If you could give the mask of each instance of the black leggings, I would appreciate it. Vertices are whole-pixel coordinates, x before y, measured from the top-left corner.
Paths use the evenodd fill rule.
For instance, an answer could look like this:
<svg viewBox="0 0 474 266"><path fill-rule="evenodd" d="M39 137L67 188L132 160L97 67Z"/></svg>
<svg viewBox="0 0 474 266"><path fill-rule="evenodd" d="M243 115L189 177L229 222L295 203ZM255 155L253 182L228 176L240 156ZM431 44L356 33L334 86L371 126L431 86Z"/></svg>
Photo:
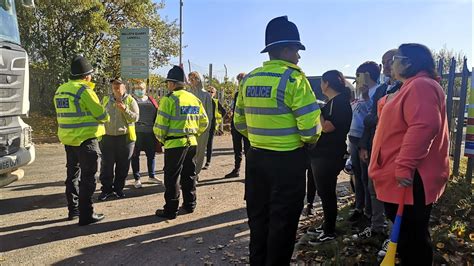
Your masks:
<svg viewBox="0 0 474 266"><path fill-rule="evenodd" d="M307 204L311 206L311 208L314 201L316 193L316 188L312 170L309 164L307 170L306 176L307 174L307 181L306 194Z"/></svg>
<svg viewBox="0 0 474 266"><path fill-rule="evenodd" d="M323 228L325 233L330 234L335 233L335 228L337 213L337 199L336 192L337 178L345 163L342 156L340 158L336 157L311 157L311 167L313 174L317 191L318 194L321 200L324 216Z"/></svg>
<svg viewBox="0 0 474 266"><path fill-rule="evenodd" d="M417 170L414 175L413 190L414 205L405 205L397 248L401 262L401 265L432 265L433 256L433 252L429 230L429 220L432 207L432 204L425 205L425 195L422 180ZM398 204L389 203L385 203L385 214L393 223L395 218L398 207Z"/></svg>

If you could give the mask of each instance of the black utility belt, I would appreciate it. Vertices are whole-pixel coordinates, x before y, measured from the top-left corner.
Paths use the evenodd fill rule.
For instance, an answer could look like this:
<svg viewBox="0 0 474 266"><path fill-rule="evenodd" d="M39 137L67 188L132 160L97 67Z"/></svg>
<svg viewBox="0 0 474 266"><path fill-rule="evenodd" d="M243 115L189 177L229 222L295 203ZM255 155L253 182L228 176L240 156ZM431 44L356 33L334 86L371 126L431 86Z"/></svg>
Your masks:
<svg viewBox="0 0 474 266"><path fill-rule="evenodd" d="M182 136L173 136L165 137L165 141L169 140L180 139L184 138L188 139L193 135L184 135Z"/></svg>

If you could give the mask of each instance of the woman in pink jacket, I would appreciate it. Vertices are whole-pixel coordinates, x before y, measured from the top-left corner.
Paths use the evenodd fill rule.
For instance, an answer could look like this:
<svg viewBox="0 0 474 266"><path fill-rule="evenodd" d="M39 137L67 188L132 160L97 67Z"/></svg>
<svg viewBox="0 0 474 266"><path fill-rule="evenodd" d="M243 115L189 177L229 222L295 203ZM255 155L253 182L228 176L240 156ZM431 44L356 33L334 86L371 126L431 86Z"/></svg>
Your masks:
<svg viewBox="0 0 474 266"><path fill-rule="evenodd" d="M402 81L403 85L397 94L389 99L383 108L374 140L368 175L372 178L378 199L385 203L386 216L393 222L402 193L406 189L404 201L405 205L398 245L398 250L402 265L431 265L433 254L430 235L428 228L432 205L442 194L449 177L449 163L448 150L449 142L445 98L444 92L437 79L434 60L430 51L426 46L419 44L403 44L398 48L398 52L392 59L392 73L397 80Z"/></svg>

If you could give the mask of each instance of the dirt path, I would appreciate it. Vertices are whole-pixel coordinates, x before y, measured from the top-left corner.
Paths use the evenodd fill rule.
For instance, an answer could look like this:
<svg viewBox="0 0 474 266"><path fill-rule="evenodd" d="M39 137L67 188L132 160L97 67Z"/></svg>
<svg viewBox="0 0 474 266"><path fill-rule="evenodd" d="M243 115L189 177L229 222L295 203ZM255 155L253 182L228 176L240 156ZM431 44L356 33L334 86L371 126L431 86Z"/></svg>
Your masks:
<svg viewBox="0 0 474 266"><path fill-rule="evenodd" d="M47 144L37 145L37 159L33 164L25 168L26 172L25 178L0 190L0 265L46 264L65 265L83 264L88 265L157 265L173 265L177 264L196 265L207 263L220 264L239 264L248 262L248 246L249 234L243 197L244 188L243 173L241 178L223 179L221 178L233 168L233 156L230 136L215 137L215 150L211 168L201 172L198 188L198 205L194 214L182 215L171 221L164 221L154 216L155 209L163 207L164 202L163 195L164 187L143 177L143 188L137 190L133 186L133 179L128 178L125 192L128 198L95 203L95 210L106 215L106 219L98 224L84 227L77 226L77 221L66 221L67 211L64 193L65 157L63 145L57 144ZM156 169L163 169L163 155L158 155ZM142 170L146 170L145 156L141 157ZM98 184L95 199L99 192L100 186ZM339 182L346 182L347 178L342 178ZM163 177L160 171L159 178Z"/></svg>

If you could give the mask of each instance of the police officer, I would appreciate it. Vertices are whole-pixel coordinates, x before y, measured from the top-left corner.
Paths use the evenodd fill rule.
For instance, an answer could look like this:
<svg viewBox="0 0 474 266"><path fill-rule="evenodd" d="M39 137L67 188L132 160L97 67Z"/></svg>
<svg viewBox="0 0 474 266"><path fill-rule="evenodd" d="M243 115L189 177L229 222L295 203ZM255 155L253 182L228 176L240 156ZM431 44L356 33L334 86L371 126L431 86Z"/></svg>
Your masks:
<svg viewBox="0 0 474 266"><path fill-rule="evenodd" d="M264 265L289 264L293 250L298 222L303 206L305 191L306 154L303 145L307 143L314 143L318 140L321 130L319 119L320 112L315 96L305 75L297 65L299 58L298 50L306 50L301 43L297 26L285 16L275 18L268 23L266 30L266 46L262 53L268 52L270 60L248 74L243 80L238 96L234 118L235 128L245 136L248 136L251 145L246 158L246 169L245 192L250 231L250 265Z"/></svg>
<svg viewBox="0 0 474 266"><path fill-rule="evenodd" d="M156 211L156 216L168 219L172 219L176 218L178 210L180 191L180 186L183 194L183 201L182 210L188 213L192 213L196 206L196 166L193 159L196 154L196 150L197 142L196 137L202 134L208 126L209 121L201 101L191 93L184 90L185 79L184 72L180 67L174 66L168 73L166 81L170 93L161 99L154 127L154 132L158 140L164 144L165 151L164 160L164 167L165 203L164 208Z"/></svg>
<svg viewBox="0 0 474 266"><path fill-rule="evenodd" d="M70 80L58 88L54 97L54 103L57 115L59 140L65 145L67 160L66 196L69 210L68 219L72 220L79 217L79 225L86 225L100 221L104 218L104 214L98 214L93 212L92 197L96 187L96 182L95 175L97 171L100 152L97 138L105 134L103 123L109 120L109 117L105 110L100 103L98 98L94 91L95 84L91 82L93 70L92 66L83 56L77 55L72 60L71 67Z"/></svg>

